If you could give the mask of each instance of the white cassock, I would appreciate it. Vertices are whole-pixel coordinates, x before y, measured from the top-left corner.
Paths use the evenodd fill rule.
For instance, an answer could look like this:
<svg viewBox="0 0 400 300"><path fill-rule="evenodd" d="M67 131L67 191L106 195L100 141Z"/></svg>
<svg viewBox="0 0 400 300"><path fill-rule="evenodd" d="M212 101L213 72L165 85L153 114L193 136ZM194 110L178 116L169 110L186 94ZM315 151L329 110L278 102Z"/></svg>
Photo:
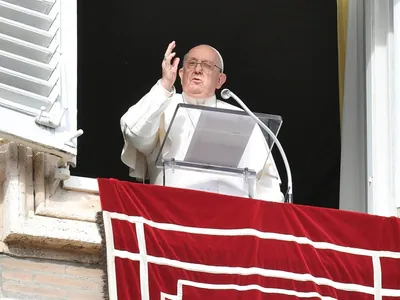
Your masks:
<svg viewBox="0 0 400 300"><path fill-rule="evenodd" d="M156 160L160 147L171 122L178 103L188 103L221 108L239 110L237 107L216 99L215 95L207 99L191 99L185 95L176 93L175 87L171 93L162 87L159 80L146 95L130 108L121 118L121 129L124 139L124 147L120 158L130 169L130 176L140 179L148 178L151 184L163 185L163 175L162 168L156 167ZM244 155L237 167L253 169L257 172L257 178L254 198L268 201L283 202L283 195L280 190L280 178L272 156L269 152L269 148L260 128L256 126L251 136ZM173 173L166 176L166 185L171 186L212 192L243 197L248 197L249 193L242 177L229 176L198 171L192 171L175 169ZM175 120L179 119L180 125L172 127L162 153L174 157L180 157L182 151L186 151L188 142L193 134L198 115L193 114L194 110L180 108Z"/></svg>

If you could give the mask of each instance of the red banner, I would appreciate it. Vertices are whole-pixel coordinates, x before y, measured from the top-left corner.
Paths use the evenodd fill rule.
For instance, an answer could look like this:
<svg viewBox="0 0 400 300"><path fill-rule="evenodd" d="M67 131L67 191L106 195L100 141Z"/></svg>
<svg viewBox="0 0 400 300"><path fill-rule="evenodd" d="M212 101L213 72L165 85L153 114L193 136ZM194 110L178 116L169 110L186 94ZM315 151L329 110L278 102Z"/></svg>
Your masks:
<svg viewBox="0 0 400 300"><path fill-rule="evenodd" d="M344 211L261 201L197 191L118 181L113 179L98 179L106 240L109 298L114 299L180 299L310 299L400 299L400 220Z"/></svg>

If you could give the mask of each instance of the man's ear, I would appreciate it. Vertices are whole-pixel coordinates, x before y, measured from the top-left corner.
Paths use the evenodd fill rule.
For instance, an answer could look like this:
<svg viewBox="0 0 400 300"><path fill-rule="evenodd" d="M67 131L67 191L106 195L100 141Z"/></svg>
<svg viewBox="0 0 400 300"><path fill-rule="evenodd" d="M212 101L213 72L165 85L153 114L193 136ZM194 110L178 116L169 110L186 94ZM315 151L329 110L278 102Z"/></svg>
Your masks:
<svg viewBox="0 0 400 300"><path fill-rule="evenodd" d="M227 78L226 74L222 73L220 74L219 75L218 80L216 88L219 89L221 88L224 83L225 83Z"/></svg>
<svg viewBox="0 0 400 300"><path fill-rule="evenodd" d="M178 72L179 73L179 77L180 77L182 83L183 73L183 68L180 68Z"/></svg>

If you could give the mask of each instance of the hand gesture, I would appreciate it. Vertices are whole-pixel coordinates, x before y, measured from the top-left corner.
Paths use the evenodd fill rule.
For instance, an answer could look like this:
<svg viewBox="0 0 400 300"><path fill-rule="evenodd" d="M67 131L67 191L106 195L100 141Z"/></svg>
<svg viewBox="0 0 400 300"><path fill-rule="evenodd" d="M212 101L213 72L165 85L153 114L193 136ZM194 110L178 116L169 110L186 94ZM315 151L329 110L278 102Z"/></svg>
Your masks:
<svg viewBox="0 0 400 300"><path fill-rule="evenodd" d="M161 83L163 87L169 91L171 91L172 88L176 80L177 72L180 59L177 57L173 59L176 54L175 52L172 52L176 45L175 41L174 41L169 44L164 56L164 58L162 62L162 74Z"/></svg>

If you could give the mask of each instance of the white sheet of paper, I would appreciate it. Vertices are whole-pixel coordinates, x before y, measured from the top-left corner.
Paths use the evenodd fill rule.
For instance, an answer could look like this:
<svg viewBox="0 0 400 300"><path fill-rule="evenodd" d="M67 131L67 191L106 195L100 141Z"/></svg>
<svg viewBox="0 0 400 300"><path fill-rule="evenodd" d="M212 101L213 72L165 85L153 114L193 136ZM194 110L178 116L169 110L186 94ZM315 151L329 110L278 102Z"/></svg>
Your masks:
<svg viewBox="0 0 400 300"><path fill-rule="evenodd" d="M248 116L232 114L225 114L213 111L202 111L197 123L196 128L191 140L187 151L184 160L190 162L231 167L236 168L241 160L242 157L256 124L254 120Z"/></svg>

